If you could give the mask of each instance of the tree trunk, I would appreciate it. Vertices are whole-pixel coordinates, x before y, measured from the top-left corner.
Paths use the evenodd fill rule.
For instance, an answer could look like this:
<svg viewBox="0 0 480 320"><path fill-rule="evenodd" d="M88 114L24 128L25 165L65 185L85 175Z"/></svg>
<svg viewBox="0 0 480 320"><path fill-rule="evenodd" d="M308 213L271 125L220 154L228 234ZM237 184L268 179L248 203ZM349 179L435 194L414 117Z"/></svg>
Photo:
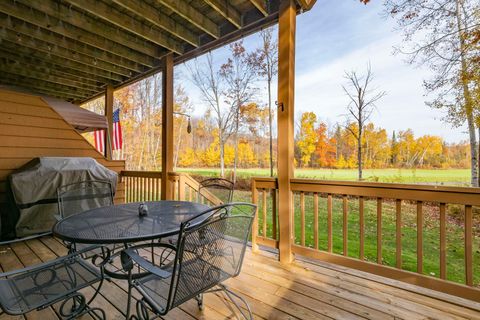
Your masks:
<svg viewBox="0 0 480 320"><path fill-rule="evenodd" d="M358 140L358 153L357 157L358 165L358 179L361 180L362 180L363 176L362 167L362 144L361 146L362 138L362 131L363 130L359 129Z"/></svg>
<svg viewBox="0 0 480 320"><path fill-rule="evenodd" d="M220 137L219 138L220 164L220 175L223 179L225 177L225 173L224 156L224 147L223 134L219 133Z"/></svg>
<svg viewBox="0 0 480 320"><path fill-rule="evenodd" d="M460 79L462 86L464 101L464 106L467 122L469 134L471 158L471 183L472 187L479 187L479 179L477 169L478 163L477 144L473 111L473 101L469 87L465 76L467 69L467 65L464 52L466 48L462 23L461 18L461 12L460 8L462 0L456 0L456 14L457 26L460 48L459 47L460 54L461 68Z"/></svg>
<svg viewBox="0 0 480 320"><path fill-rule="evenodd" d="M238 141L239 121L239 116L240 108L238 105L237 108L235 116L235 122L234 141L234 154L233 173L233 183L236 183L237 168L238 162Z"/></svg>
<svg viewBox="0 0 480 320"><path fill-rule="evenodd" d="M270 176L273 177L273 164L273 143L272 122L272 118L271 97L271 79L268 79L267 88L268 86L268 96L269 116L269 150L270 170Z"/></svg>

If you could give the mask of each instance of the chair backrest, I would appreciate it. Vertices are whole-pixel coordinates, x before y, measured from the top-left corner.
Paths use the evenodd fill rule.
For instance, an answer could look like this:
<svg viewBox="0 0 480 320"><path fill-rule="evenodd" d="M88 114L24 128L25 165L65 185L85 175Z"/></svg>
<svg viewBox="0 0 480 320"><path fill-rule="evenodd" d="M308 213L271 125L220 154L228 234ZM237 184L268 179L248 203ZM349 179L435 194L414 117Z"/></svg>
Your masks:
<svg viewBox="0 0 480 320"><path fill-rule="evenodd" d="M219 205L228 203L232 202L234 189L234 183L229 180L221 178L210 178L200 182L198 191L197 196L197 202L202 203L212 203L215 205Z"/></svg>
<svg viewBox="0 0 480 320"><path fill-rule="evenodd" d="M58 205L59 214L62 219L69 216L88 210L100 207L113 205L113 192L111 183L107 181L88 180L86 181L82 181L61 186L57 189Z"/></svg>
<svg viewBox="0 0 480 320"><path fill-rule="evenodd" d="M229 278L234 277L240 273L247 243L250 235L252 223L256 210L256 205L243 203L232 203L213 208L194 218L182 223L179 236L178 249L175 261L169 301L169 310L207 290ZM196 225L196 221L202 220L207 217L204 221Z"/></svg>

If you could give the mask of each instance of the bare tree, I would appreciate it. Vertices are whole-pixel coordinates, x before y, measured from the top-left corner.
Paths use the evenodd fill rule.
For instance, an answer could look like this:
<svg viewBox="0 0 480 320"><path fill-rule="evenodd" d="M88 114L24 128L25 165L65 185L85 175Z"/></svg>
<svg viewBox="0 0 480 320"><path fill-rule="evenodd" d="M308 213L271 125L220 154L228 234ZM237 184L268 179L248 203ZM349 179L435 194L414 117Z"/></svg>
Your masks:
<svg viewBox="0 0 480 320"><path fill-rule="evenodd" d="M472 63L476 59L471 59L474 52L472 44L467 41L469 35L480 26L479 14L480 10L480 2L476 0L385 0L386 13L396 19L399 27L404 32L404 46L396 49L408 57L408 62L428 66L434 73L433 77L424 81L424 85L428 93L436 93L435 99L426 103L432 107L446 110L447 114L444 120L457 127L467 123L470 142L471 162L471 186L478 186L478 163L477 144L475 128L475 108L472 89L472 79L467 76L475 68Z"/></svg>
<svg viewBox="0 0 480 320"><path fill-rule="evenodd" d="M273 28L267 28L260 31L260 36L262 41L260 48L257 49L257 56L258 54L257 64L258 72L260 76L265 78L267 82L268 99L269 133L269 149L270 171L270 176L273 177L274 164L273 161L273 121L272 100L271 88L273 79L278 73L278 42L273 36Z"/></svg>
<svg viewBox="0 0 480 320"><path fill-rule="evenodd" d="M201 64L196 59L193 65L186 65L190 73L190 78L193 83L200 91L203 99L209 108L208 113L213 116L218 131L220 158L221 177L225 177L225 163L224 159L225 151L225 144L232 132L231 126L235 116L236 116L236 110L227 106L222 103L222 95L225 85L219 71L215 69L212 54L208 53L206 56L206 67L201 67Z"/></svg>
<svg viewBox="0 0 480 320"><path fill-rule="evenodd" d="M234 113L233 120L234 158L233 170L233 181L236 182L236 174L238 162L238 137L239 133L242 108L246 103L250 101L254 95L255 91L254 83L256 79L257 75L255 55L247 53L242 41L232 43L229 47L231 56L221 67L220 74L225 82L225 93L226 101L231 107L230 112Z"/></svg>
<svg viewBox="0 0 480 320"><path fill-rule="evenodd" d="M362 167L363 161L362 150L363 134L365 125L367 124L375 108L376 102L386 95L386 91L379 91L375 88L371 88L371 84L373 80L373 74L369 64L365 75L359 76L356 71L345 72L345 77L348 81L348 86L341 86L349 99L349 103L347 107L348 112L347 117L358 125L358 131L356 131L350 126L346 125L346 129L354 136L357 141L357 152L358 178L362 180Z"/></svg>

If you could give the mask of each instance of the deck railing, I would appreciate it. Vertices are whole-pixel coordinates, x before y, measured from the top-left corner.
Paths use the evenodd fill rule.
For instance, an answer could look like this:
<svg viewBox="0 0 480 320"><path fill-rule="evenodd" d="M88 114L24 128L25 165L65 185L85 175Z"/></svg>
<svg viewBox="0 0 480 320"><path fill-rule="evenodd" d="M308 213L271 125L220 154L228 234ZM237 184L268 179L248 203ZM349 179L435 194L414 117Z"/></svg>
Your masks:
<svg viewBox="0 0 480 320"><path fill-rule="evenodd" d="M161 199L161 171L122 171L120 175L122 180L125 184L125 202L157 201ZM202 191L202 196L198 197L199 182L187 174L173 172L169 174L169 179L172 185L173 191L173 199L177 200L196 201L200 201L207 204L213 205L217 205L222 202L212 194L205 190Z"/></svg>
<svg viewBox="0 0 480 320"><path fill-rule="evenodd" d="M480 301L479 239L474 238L473 214L480 205L480 190L472 188L429 186L359 182L342 182L299 179L292 179L290 186L293 194L291 230L293 239L292 252L304 256L334 263L461 296L473 300ZM252 183L252 202L258 205L258 213L252 229L252 242L254 250L258 250L258 245L277 248L280 240L277 225L277 180L272 178L253 178ZM463 270L449 270L448 264L459 257L449 257L447 253L463 251ZM453 235L458 235L458 229L463 239L451 239ZM459 246L450 248L454 242L463 242ZM454 267L458 269L459 265L457 261ZM454 217L448 212L455 212ZM455 229L456 233L448 234Z"/></svg>

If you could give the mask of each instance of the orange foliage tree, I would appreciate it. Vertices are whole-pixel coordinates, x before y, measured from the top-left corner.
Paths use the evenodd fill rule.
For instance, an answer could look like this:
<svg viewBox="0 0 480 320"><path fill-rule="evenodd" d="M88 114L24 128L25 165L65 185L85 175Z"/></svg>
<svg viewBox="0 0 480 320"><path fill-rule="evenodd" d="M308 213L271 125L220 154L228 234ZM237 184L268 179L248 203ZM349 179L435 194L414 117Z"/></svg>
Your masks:
<svg viewBox="0 0 480 320"><path fill-rule="evenodd" d="M315 150L317 158L317 162L320 167L325 167L330 168L335 166L336 160L336 138L328 136L327 127L325 123L321 122L317 130L317 139L316 150Z"/></svg>

